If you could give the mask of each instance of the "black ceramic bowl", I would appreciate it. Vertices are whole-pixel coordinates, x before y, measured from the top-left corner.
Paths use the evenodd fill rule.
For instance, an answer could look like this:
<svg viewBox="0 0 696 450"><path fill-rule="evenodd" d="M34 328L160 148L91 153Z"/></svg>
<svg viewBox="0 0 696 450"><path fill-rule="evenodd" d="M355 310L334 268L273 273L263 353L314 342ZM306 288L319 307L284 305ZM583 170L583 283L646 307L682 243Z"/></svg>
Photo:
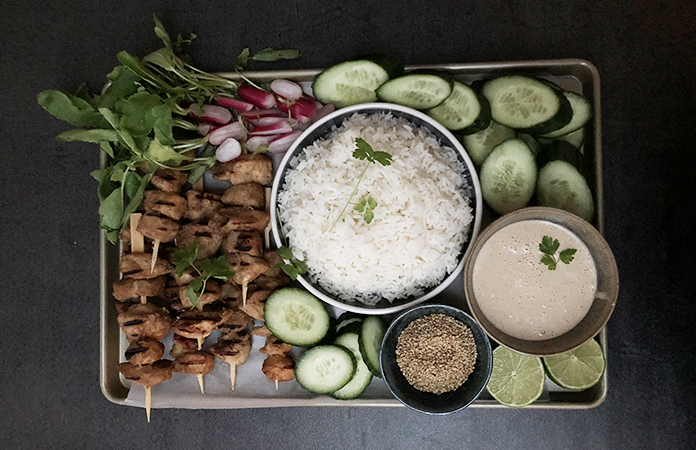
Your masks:
<svg viewBox="0 0 696 450"><path fill-rule="evenodd" d="M386 332L381 348L380 363L383 378L393 395L406 406L420 412L435 415L442 415L452 413L463 409L470 405L483 391L490 377L492 368L492 353L490 343L486 334L474 319L464 312L454 307L443 305L422 305L406 311L394 320ZM473 373L468 378L463 385L456 390L438 395L421 391L410 385L402 373L396 361L396 348L399 335L413 320L432 314L443 314L454 318L470 328L475 340L477 352L477 357Z"/></svg>

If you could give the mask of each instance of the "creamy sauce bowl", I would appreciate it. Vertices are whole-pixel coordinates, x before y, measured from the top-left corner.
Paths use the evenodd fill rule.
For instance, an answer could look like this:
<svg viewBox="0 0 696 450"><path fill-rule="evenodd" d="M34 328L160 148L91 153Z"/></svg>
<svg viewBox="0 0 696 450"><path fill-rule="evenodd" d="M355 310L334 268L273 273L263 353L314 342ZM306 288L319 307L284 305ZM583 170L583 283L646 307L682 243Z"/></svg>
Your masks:
<svg viewBox="0 0 696 450"><path fill-rule="evenodd" d="M498 219L483 231L472 247L464 268L464 284L467 301L472 314L494 341L519 352L539 356L547 356L572 350L595 336L607 322L614 309L618 295L619 281L618 269L612 251L600 233L589 223L570 213L555 208L531 207L513 212ZM555 256L565 249L576 248L573 260L567 264L559 261L554 271L540 262L543 255L538 248L544 235L559 240L560 245Z"/></svg>

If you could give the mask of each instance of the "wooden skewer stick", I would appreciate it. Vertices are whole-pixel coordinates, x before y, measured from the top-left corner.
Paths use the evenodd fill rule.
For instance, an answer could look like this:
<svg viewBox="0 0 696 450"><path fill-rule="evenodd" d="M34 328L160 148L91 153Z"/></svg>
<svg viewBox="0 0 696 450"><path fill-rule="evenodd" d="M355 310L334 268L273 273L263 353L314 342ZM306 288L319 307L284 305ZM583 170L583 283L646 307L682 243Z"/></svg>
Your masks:
<svg viewBox="0 0 696 450"><path fill-rule="evenodd" d="M279 382L277 378L275 381L275 389L278 390L278 386Z"/></svg>
<svg viewBox="0 0 696 450"><path fill-rule="evenodd" d="M234 364L230 364L230 374L231 386L233 392L235 390L236 372L236 365Z"/></svg>
<svg viewBox="0 0 696 450"><path fill-rule="evenodd" d="M247 281L244 281L242 284L242 293L243 305L245 308L246 304L247 296L248 285Z"/></svg>
<svg viewBox="0 0 696 450"><path fill-rule="evenodd" d="M144 252L144 237L141 233L137 231L137 227L142 214L138 213L132 213L130 216L130 223L131 245L131 253L140 253ZM147 296L141 296L140 298L141 304L147 304Z"/></svg>
<svg viewBox="0 0 696 450"><path fill-rule="evenodd" d="M265 198L265 211L270 214L272 189L268 187L264 188ZM264 230L264 241L266 249L270 249L270 237L272 226L270 222L269 223Z"/></svg>
<svg viewBox="0 0 696 450"><path fill-rule="evenodd" d="M202 349L202 345L204 341L204 338L200 336L198 336L197 339L198 346L198 350L200 350Z"/></svg>
<svg viewBox="0 0 696 450"><path fill-rule="evenodd" d="M154 242L153 246L153 250L151 264L151 272L153 272L156 264L159 250L160 243L160 239L155 239Z"/></svg>
<svg viewBox="0 0 696 450"><path fill-rule="evenodd" d="M147 422L150 423L151 417L151 387L145 387L145 403L147 419Z"/></svg>
<svg viewBox="0 0 696 450"><path fill-rule="evenodd" d="M202 374L198 374L195 376L197 376L201 392L204 394L204 379Z"/></svg>

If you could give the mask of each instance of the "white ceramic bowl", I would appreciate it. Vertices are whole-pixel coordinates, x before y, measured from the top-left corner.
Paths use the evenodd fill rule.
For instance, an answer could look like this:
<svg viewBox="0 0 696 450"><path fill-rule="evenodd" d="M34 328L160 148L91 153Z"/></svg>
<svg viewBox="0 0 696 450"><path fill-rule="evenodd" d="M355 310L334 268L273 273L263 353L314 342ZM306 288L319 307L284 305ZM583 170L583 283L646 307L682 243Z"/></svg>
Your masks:
<svg viewBox="0 0 696 450"><path fill-rule="evenodd" d="M390 302L384 299L375 305L366 305L358 303L350 303L340 299L327 290L309 280L308 276L299 276L298 280L304 288L325 302L338 308L363 314L381 315L395 313L428 300L438 295L461 273L470 245L476 238L480 229L482 206L482 200L479 181L473 164L458 139L444 127L428 116L416 110L399 105L384 103L368 103L340 109L316 122L299 137L288 151L280 163L274 180L271 201L271 219L274 242L280 247L285 242L280 233L282 227L277 209L278 194L284 185L285 175L291 160L301 153L304 148L316 140L328 136L332 131L355 113L369 114L390 113L394 116L404 118L418 126L426 128L437 138L441 145L454 148L465 168L466 190L474 215L474 219L470 228L467 241L464 245L459 257L459 263L454 271L446 276L439 284L430 288L421 296L400 298Z"/></svg>

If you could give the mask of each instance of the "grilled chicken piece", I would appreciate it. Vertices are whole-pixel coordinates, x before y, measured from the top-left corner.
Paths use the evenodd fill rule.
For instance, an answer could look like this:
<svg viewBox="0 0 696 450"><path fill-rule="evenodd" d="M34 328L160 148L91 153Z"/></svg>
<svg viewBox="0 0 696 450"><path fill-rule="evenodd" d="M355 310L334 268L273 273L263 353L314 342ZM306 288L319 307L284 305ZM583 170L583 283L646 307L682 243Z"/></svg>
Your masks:
<svg viewBox="0 0 696 450"><path fill-rule="evenodd" d="M198 273L191 267L187 267L182 274L180 278L176 272L174 272L174 281L177 286L181 286L190 284L193 281L198 277Z"/></svg>
<svg viewBox="0 0 696 450"><path fill-rule="evenodd" d="M113 290L113 295L116 300L124 301L133 298L137 298L141 296L152 297L165 295L166 289L166 279L163 275L158 277L149 279L139 279L127 278L114 282L112 286Z"/></svg>
<svg viewBox="0 0 696 450"><path fill-rule="evenodd" d="M135 304L122 313L118 315L118 322L129 341L139 340L143 338L150 338L158 340L167 335L171 325L171 319L164 309L149 303L147 304Z"/></svg>
<svg viewBox="0 0 696 450"><path fill-rule="evenodd" d="M249 207L260 210L265 210L265 190L260 184L254 183L233 185L223 194L221 199L223 203L233 206L240 206Z"/></svg>
<svg viewBox="0 0 696 450"><path fill-rule="evenodd" d="M242 252L247 253L250 255L259 257L263 255L263 238L260 232L254 231L232 231L225 239L222 245L222 250L224 254L229 254L237 252Z"/></svg>
<svg viewBox="0 0 696 450"><path fill-rule="evenodd" d="M201 350L194 350L196 351L183 353L177 356L173 364L173 371L177 373L196 375L207 375L213 370L215 362L215 357L209 351Z"/></svg>
<svg viewBox="0 0 696 450"><path fill-rule="evenodd" d="M188 175L182 171L160 168L155 173L151 180L151 184L161 191L172 193L179 193L184 184L188 181Z"/></svg>
<svg viewBox="0 0 696 450"><path fill-rule="evenodd" d="M174 334L173 339L172 347L169 353L172 357L176 358L181 355L185 353L189 353L193 352L198 351L197 340L195 339L186 338L180 335Z"/></svg>
<svg viewBox="0 0 696 450"><path fill-rule="evenodd" d="M229 306L233 307L237 307L242 301L242 287L232 282L227 282L221 286L221 300L225 301Z"/></svg>
<svg viewBox="0 0 696 450"><path fill-rule="evenodd" d="M158 360L152 364L140 365L135 365L128 362L119 364L119 370L124 376L128 380L134 383L147 387L151 387L165 381L170 379L172 375L173 362L169 360Z"/></svg>
<svg viewBox="0 0 696 450"><path fill-rule="evenodd" d="M219 209L219 212L224 218L221 224L221 230L223 234L228 234L233 231L249 231L253 230L262 231L266 228L270 220L270 215L263 211L254 210L247 207L230 206Z"/></svg>
<svg viewBox="0 0 696 450"><path fill-rule="evenodd" d="M295 362L289 355L280 355L272 354L263 362L262 371L271 381L277 381L281 382L290 381L295 379L295 372L294 374Z"/></svg>
<svg viewBox="0 0 696 450"><path fill-rule="evenodd" d="M223 206L219 194L194 190L189 190L186 194L188 202L188 208L185 214L185 217L190 220L198 220L211 218L215 212Z"/></svg>
<svg viewBox="0 0 696 450"><path fill-rule="evenodd" d="M245 154L231 161L213 166L210 171L215 179L228 181L234 185L249 183L257 183L263 185L268 185L273 182L272 162L268 157L261 155Z"/></svg>
<svg viewBox="0 0 696 450"><path fill-rule="evenodd" d="M210 335L215 328L225 319L228 313L224 312L201 311L195 310L192 310L182 313L172 326L172 330L175 334L192 339L204 338Z"/></svg>
<svg viewBox="0 0 696 450"><path fill-rule="evenodd" d="M273 335L272 334L268 328L264 325L265 326L256 326L252 328L251 333L253 335L264 337L268 337Z"/></svg>
<svg viewBox="0 0 696 450"><path fill-rule="evenodd" d="M228 255L227 259L231 269L235 274L232 280L235 283L241 285L245 283L249 283L266 271L269 267L265 260L243 253L238 252L233 254Z"/></svg>
<svg viewBox="0 0 696 450"><path fill-rule="evenodd" d="M180 225L175 221L162 214L154 212L146 212L140 219L136 230L146 237L154 240L158 240L162 243L172 241L177 235L180 229Z"/></svg>
<svg viewBox="0 0 696 450"><path fill-rule="evenodd" d="M158 257L153 271L150 271L152 258L152 254L146 253L130 253L122 255L119 265L119 270L126 278L141 279L151 279L171 272L174 268L172 264L162 258Z"/></svg>
<svg viewBox="0 0 696 450"><path fill-rule="evenodd" d="M276 290L281 287L288 286L291 282L290 277L286 274L276 265L280 264L284 264L284 260L274 251L269 250L264 252L263 259L269 264L269 269L259 276L254 281L258 288L264 290Z"/></svg>
<svg viewBox="0 0 696 450"><path fill-rule="evenodd" d="M232 332L236 333L247 329L252 324L253 320L249 315L239 309L231 309L231 313L218 325L218 329L224 334L232 333Z"/></svg>
<svg viewBox="0 0 696 450"><path fill-rule="evenodd" d="M252 317L259 320L264 320L264 308L267 300L273 292L269 290L263 290L261 291L255 291L247 298L246 305L241 305L240 309Z"/></svg>
<svg viewBox="0 0 696 450"><path fill-rule="evenodd" d="M223 237L216 223L197 223L195 222L184 225L177 236L176 241L177 248L185 248L192 244L194 241L198 240L199 244L197 259L204 259L215 255L220 247Z"/></svg>
<svg viewBox="0 0 696 450"><path fill-rule="evenodd" d="M144 192L144 207L147 212L155 212L166 216L174 220L180 220L183 216L187 209L187 200L179 195L172 193L154 190L149 190Z"/></svg>
<svg viewBox="0 0 696 450"><path fill-rule="evenodd" d="M133 341L125 352L125 356L129 363L136 365L152 364L162 358L164 354L164 346L160 341L150 338L145 338L137 341Z"/></svg>
<svg viewBox="0 0 696 450"><path fill-rule="evenodd" d="M245 330L237 333L232 332L221 336L218 340L218 342L210 347L210 351L220 360L229 364L237 366L242 365L247 361L251 351L252 346L250 336Z"/></svg>
<svg viewBox="0 0 696 450"><path fill-rule="evenodd" d="M219 300L221 288L217 282L211 279L206 282L205 292L200 297L197 306L200 310L205 305L213 303ZM179 286L179 298L184 308L193 308L194 306L186 293L188 286Z"/></svg>
<svg viewBox="0 0 696 450"><path fill-rule="evenodd" d="M271 355L279 355L283 356L287 354L291 351L292 347L291 345L284 342L273 335L271 335L266 338L265 345L259 351L264 354Z"/></svg>

